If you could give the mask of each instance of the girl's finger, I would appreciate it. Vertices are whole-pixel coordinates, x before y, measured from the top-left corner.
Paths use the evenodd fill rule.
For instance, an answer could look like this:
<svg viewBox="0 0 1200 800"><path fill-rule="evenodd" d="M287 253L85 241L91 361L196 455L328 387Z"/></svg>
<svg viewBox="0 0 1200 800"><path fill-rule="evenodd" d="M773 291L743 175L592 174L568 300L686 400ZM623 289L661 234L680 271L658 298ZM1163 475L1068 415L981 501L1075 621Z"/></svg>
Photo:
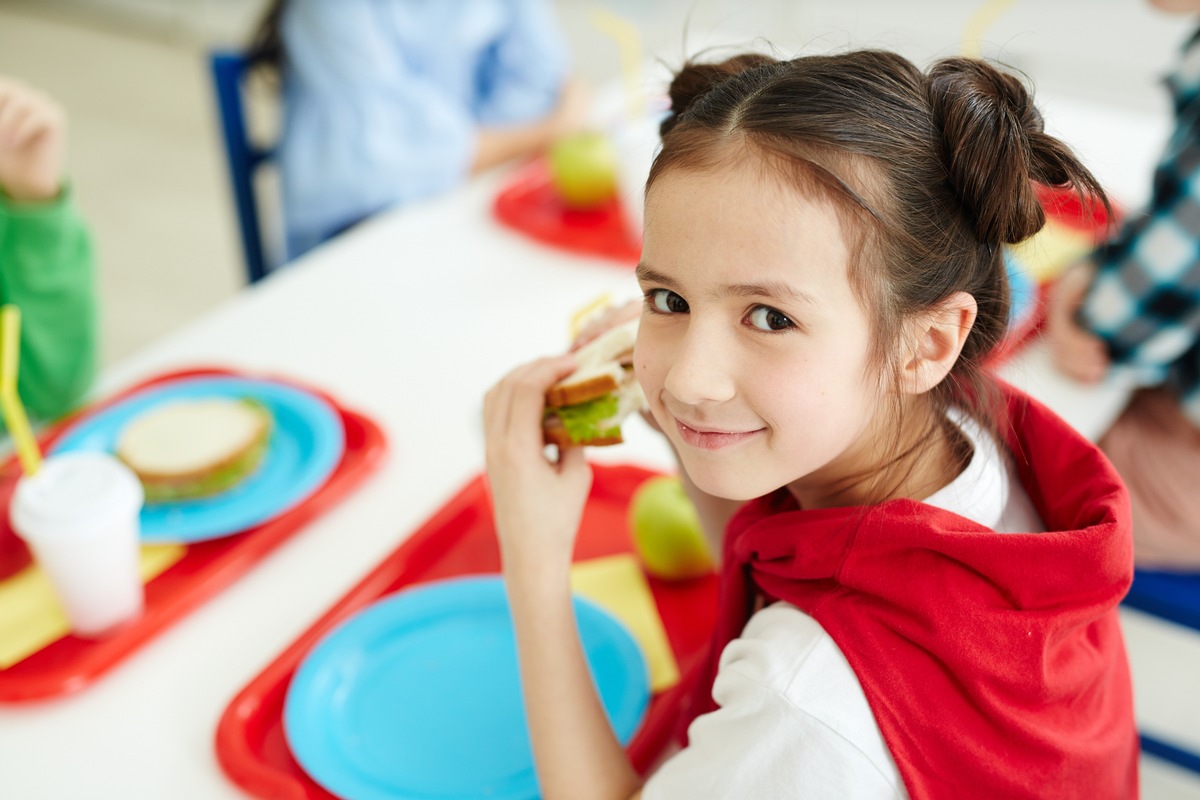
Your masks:
<svg viewBox="0 0 1200 800"><path fill-rule="evenodd" d="M53 119L50 113L40 113L36 111L28 114L24 119L15 120L12 125L10 142L12 147L19 149L36 140L41 135L53 127Z"/></svg>
<svg viewBox="0 0 1200 800"><path fill-rule="evenodd" d="M29 110L29 106L25 99L19 96L13 96L0 108L0 140L10 147L14 146L10 142L10 137L14 129L14 125L17 120L24 117Z"/></svg>
<svg viewBox="0 0 1200 800"><path fill-rule="evenodd" d="M559 448L557 466L559 474L572 475L585 471L590 472L583 447Z"/></svg>
<svg viewBox="0 0 1200 800"><path fill-rule="evenodd" d="M569 355L542 359L530 364L527 369L514 376L516 379L510 409L510 424L520 430L527 430L536 434L540 443L541 436L541 423L545 405L545 396L550 387L571 373L575 368L575 358Z"/></svg>
<svg viewBox="0 0 1200 800"><path fill-rule="evenodd" d="M547 389L574 369L574 360L569 355L541 359L516 368L493 387L485 398L485 426L488 438L498 444L498 438L513 435L536 435L540 446L541 415L544 405L544 396Z"/></svg>

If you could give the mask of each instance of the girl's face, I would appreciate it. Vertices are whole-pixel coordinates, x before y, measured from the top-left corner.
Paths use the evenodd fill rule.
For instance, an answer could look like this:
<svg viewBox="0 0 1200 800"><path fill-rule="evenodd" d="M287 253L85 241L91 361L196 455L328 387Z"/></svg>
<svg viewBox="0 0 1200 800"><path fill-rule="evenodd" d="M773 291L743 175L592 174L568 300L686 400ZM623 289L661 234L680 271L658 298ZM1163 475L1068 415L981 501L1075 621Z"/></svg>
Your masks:
<svg viewBox="0 0 1200 800"><path fill-rule="evenodd" d="M647 298L635 350L635 369L655 418L677 450L685 470L701 491L739 501L763 495L786 484L807 508L852 503L854 477L866 474L879 459L878 410L887 407L884 383L868 363L870 324L847 277L849 253L834 206L826 200L808 198L751 162L710 172L674 170L660 176L649 191L646 205L644 250L637 277Z"/></svg>

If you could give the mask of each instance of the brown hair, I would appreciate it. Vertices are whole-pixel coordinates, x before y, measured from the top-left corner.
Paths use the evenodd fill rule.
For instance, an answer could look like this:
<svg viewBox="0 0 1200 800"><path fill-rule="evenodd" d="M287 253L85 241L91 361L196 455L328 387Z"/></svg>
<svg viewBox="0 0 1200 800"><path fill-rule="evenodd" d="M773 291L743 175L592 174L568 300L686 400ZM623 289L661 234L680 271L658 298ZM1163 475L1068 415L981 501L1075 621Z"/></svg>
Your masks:
<svg viewBox="0 0 1200 800"><path fill-rule="evenodd" d="M287 0L271 0L258 23L246 51L247 63L252 69L271 71L277 74L282 68L285 55L285 49L280 29Z"/></svg>
<svg viewBox="0 0 1200 800"><path fill-rule="evenodd" d="M1010 300L1002 245L1023 240L1038 231L1046 220L1033 185L1072 186L1089 202L1108 203L1098 182L1063 143L1043 133L1042 118L1020 80L979 59L953 58L939 61L924 73L906 59L888 51L864 50L835 55L803 57L784 61L757 54L740 55L720 63L687 63L670 85L671 113L662 124L663 146L652 167L647 187L669 170L711 169L749 152L766 158L764 166L795 182L802 192L820 191L837 203L852 246L851 281L875 321L873 364L898 370L900 353L895 352L903 321L929 311L956 291L971 293L979 306L976 322L950 375L930 395L939 421L950 404L959 405L995 432L1000 419L994 386L982 366L1006 333Z"/></svg>

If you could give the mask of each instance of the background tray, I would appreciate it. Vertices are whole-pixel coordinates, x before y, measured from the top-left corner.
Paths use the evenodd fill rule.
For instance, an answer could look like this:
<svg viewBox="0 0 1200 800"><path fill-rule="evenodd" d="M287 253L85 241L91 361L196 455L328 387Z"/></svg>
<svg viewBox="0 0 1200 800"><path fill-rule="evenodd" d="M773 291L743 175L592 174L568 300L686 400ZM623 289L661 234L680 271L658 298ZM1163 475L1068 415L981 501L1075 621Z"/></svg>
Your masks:
<svg viewBox="0 0 1200 800"><path fill-rule="evenodd" d="M146 602L143 616L108 639L91 640L68 635L0 672L0 703L31 700L80 690L172 623L235 580L282 541L336 503L374 469L386 447L382 431L371 420L346 409L321 392L303 387L326 399L338 413L345 428L345 452L329 479L302 503L279 516L232 536L188 545L184 557L146 585ZM55 426L41 441L44 452L75 422L145 388L188 377L240 375L224 369L194 369L159 375L89 408ZM0 575L10 575L14 567L28 562L28 553L13 547L6 511L20 470L11 460L0 468L0 537L8 541L0 568ZM294 386L292 381L270 378Z"/></svg>
<svg viewBox="0 0 1200 800"><path fill-rule="evenodd" d="M405 586L458 575L496 573L500 564L487 487L482 476L471 481L260 673L233 700L222 715L216 734L216 751L223 768L235 782L258 797L294 800L330 800L334 797L308 777L293 758L284 735L281 713L288 684L302 659L331 628L370 603ZM644 723L628 748L635 767L643 772L656 760L670 740L678 710L703 659L716 616L717 580L715 575L684 582L666 582L646 577L683 678L680 683L652 698ZM628 552L631 548L626 518L629 499L639 484L656 473L636 467L593 465L595 476L576 549L577 561Z"/></svg>
<svg viewBox="0 0 1200 800"><path fill-rule="evenodd" d="M641 256L640 235L634 235L627 224L620 202L616 197L594 209L582 210L571 209L564 204L551 183L548 165L544 158L539 158L518 169L495 198L493 212L496 218L506 225L540 242L573 252L610 258L633 270Z"/></svg>

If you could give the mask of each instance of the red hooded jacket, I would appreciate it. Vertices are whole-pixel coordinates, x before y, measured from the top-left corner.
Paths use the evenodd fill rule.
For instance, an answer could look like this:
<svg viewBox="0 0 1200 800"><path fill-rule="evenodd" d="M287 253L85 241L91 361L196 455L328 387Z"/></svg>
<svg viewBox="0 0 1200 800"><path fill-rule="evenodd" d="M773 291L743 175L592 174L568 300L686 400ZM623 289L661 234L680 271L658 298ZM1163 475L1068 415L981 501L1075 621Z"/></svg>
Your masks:
<svg viewBox="0 0 1200 800"><path fill-rule="evenodd" d="M1136 798L1138 748L1128 667L1116 607L1132 581L1131 516L1124 487L1102 453L1039 403L1006 386L1010 427L1006 437L1022 482L1045 525L1047 532L998 534L959 515L910 500L892 500L877 506L801 511L786 489L747 504L731 521L726 537L717 634L690 716L715 708L710 693L720 651L745 627L757 598L788 601L813 617L834 640L854 669L911 798Z"/></svg>

